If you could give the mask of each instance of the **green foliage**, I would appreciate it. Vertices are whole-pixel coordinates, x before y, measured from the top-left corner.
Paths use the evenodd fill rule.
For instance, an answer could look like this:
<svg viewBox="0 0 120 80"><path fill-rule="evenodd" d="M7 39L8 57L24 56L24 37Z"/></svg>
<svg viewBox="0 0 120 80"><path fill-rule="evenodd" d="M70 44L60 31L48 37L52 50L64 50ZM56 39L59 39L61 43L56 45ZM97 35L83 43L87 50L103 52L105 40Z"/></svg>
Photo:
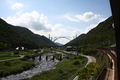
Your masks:
<svg viewBox="0 0 120 80"><path fill-rule="evenodd" d="M102 67L102 64L100 64L92 62L93 63L88 64L87 67L83 68L85 69L80 70L79 74L78 72L79 78L79 80L84 79L90 79L91 75L93 77L92 80L96 80L96 76L98 76L98 74L99 74Z"/></svg>
<svg viewBox="0 0 120 80"><path fill-rule="evenodd" d="M6 66L10 66L12 64L8 61L7 61L3 64Z"/></svg>
<svg viewBox="0 0 120 80"><path fill-rule="evenodd" d="M78 61L74 61L73 65L74 64L75 65L79 65L81 63Z"/></svg>
<svg viewBox="0 0 120 80"><path fill-rule="evenodd" d="M14 49L19 46L23 46L29 49L32 48L37 48L38 47L35 43L28 39L24 37L11 28L11 25L10 25L0 18L0 46L3 46L1 47L0 48L0 50L7 50Z"/></svg>
<svg viewBox="0 0 120 80"><path fill-rule="evenodd" d="M113 44L115 44L115 31L113 27L112 28L113 19L114 18L110 17L109 18L105 20L106 21L100 23L94 28L90 30L87 34L83 34L78 37L67 44L65 45L68 46L77 46L77 50L82 53L86 54L90 54L96 52L96 49L99 48L104 48L109 46ZM110 40L110 44L109 42Z"/></svg>
<svg viewBox="0 0 120 80"><path fill-rule="evenodd" d="M9 50L11 46L9 43L6 43L0 42L0 51L7 50Z"/></svg>
<svg viewBox="0 0 120 80"><path fill-rule="evenodd" d="M47 47L56 46L55 44L44 36L42 36L35 34L28 29L23 27L15 26L9 24L2 19L0 17L0 50L2 51L14 49L17 47L21 47L22 46L28 49L33 49L41 47L41 48L43 47Z"/></svg>
<svg viewBox="0 0 120 80"><path fill-rule="evenodd" d="M19 51L14 51L14 55L18 55L19 53Z"/></svg>
<svg viewBox="0 0 120 80"><path fill-rule="evenodd" d="M9 59L19 58L21 56L16 56L4 55L0 55L0 60L4 60Z"/></svg>
<svg viewBox="0 0 120 80"><path fill-rule="evenodd" d="M86 58L81 56L81 59L73 59L73 58L65 59L58 63L58 66L57 64L56 69L48 71L42 72L41 74L33 76L31 79L22 79L25 80L49 80L47 79L52 80L67 80L74 74L75 74L78 69L83 66L83 63L84 65L87 60ZM77 61L78 62L79 60L79 63L82 63L80 64L77 63L77 65L72 64ZM73 56L74 57L74 55L70 55Z"/></svg>
<svg viewBox="0 0 120 80"><path fill-rule="evenodd" d="M42 48L43 47L49 47L56 46L54 43L44 36L42 36L35 34L28 29L23 27L17 26L11 26L14 30L24 37L25 37L30 40L37 44L38 46Z"/></svg>
<svg viewBox="0 0 120 80"><path fill-rule="evenodd" d="M35 66L33 62L24 61L18 60L14 60L16 61L10 61L0 62L0 77L9 76L7 75L19 73L25 70L27 70L33 67L34 66Z"/></svg>
<svg viewBox="0 0 120 80"><path fill-rule="evenodd" d="M61 75L63 72L60 68L58 71Z"/></svg>
<svg viewBox="0 0 120 80"><path fill-rule="evenodd" d="M21 55L33 55L35 53L33 52L26 52Z"/></svg>

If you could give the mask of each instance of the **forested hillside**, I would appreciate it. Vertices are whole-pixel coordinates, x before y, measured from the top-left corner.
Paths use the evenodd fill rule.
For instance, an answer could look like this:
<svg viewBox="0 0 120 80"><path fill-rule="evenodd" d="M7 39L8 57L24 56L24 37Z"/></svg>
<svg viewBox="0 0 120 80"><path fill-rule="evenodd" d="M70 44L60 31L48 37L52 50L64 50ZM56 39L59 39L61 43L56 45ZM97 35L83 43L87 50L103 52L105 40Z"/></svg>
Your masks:
<svg viewBox="0 0 120 80"><path fill-rule="evenodd" d="M23 37L11 28L9 24L8 24L4 21L1 19L0 20L0 50L14 49L13 48L15 49L17 46L23 46L27 48L36 48L39 46L37 45L33 42L32 41L27 39L28 38Z"/></svg>
<svg viewBox="0 0 120 80"><path fill-rule="evenodd" d="M36 34L35 34L28 29L23 27L17 26L10 26L21 35L27 38L37 44L38 44L39 47L47 47L56 46L54 43L44 36L43 36Z"/></svg>
<svg viewBox="0 0 120 80"><path fill-rule="evenodd" d="M55 44L45 37L43 36L38 35L33 33L29 30L26 28L15 26L13 26L9 24L2 19L0 17L0 50L8 50L15 49L17 47L22 47L22 46L28 49L33 49L41 47L45 47L56 46Z"/></svg>
<svg viewBox="0 0 120 80"><path fill-rule="evenodd" d="M79 37L72 41L66 44L67 47L69 45L73 46L77 46L78 50L79 51L85 53L89 52L90 50L91 52L97 49L98 48L104 48L109 46L113 44L115 44L114 27L113 29L112 25L113 21L112 17L110 17L103 22L99 23L96 27L91 30L86 34L80 37Z"/></svg>

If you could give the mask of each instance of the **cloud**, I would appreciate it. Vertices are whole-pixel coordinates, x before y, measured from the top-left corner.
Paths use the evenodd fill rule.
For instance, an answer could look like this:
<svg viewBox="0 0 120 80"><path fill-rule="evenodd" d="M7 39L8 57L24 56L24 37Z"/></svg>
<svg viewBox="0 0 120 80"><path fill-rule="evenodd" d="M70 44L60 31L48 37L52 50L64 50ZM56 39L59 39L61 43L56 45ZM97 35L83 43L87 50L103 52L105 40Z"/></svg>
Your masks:
<svg viewBox="0 0 120 80"><path fill-rule="evenodd" d="M66 36L66 35L68 31L64 28L63 27L65 26L59 23L57 24L52 27L52 31L50 32L51 36L58 37L62 36Z"/></svg>
<svg viewBox="0 0 120 80"><path fill-rule="evenodd" d="M105 21L107 18L100 18L100 21L98 23Z"/></svg>
<svg viewBox="0 0 120 80"><path fill-rule="evenodd" d="M19 2L16 3L11 6L11 8L15 10L15 9L19 9L24 6L23 5L22 3L17 3Z"/></svg>
<svg viewBox="0 0 120 80"><path fill-rule="evenodd" d="M52 24L50 28L51 28L51 31L45 31L47 32L43 31L40 31L42 30L38 31L32 30L34 33L46 36L48 39L49 37L49 33L51 38L52 36L52 41L53 39L54 41L55 37L71 37L67 35L70 35L70 33L66 28L62 28L65 26L62 24L58 23L52 26ZM58 39L56 42L58 42L64 44L70 41L70 40L63 38Z"/></svg>
<svg viewBox="0 0 120 80"><path fill-rule="evenodd" d="M45 36L48 38L49 38L49 33L51 36L52 37L58 37L62 36L66 35L64 36L68 35L69 32L65 29L63 24L58 23L54 25L52 25L48 23L48 19L47 16L43 15L45 14L40 14L36 11L35 11L28 13L29 12L23 13L18 15L18 14L14 16L10 16L5 19L7 22L13 25L20 26L28 28L33 32L36 34L44 35ZM61 41L59 42L64 44L70 40L65 39L61 39L56 41Z"/></svg>
<svg viewBox="0 0 120 80"><path fill-rule="evenodd" d="M36 11L35 11L28 13L29 12L23 13L18 15L18 14L14 16L10 16L5 19L7 22L13 25L20 26L28 28L36 34L44 35L44 36L48 37L50 33L51 37L56 37L65 36L69 34L68 30L66 30L64 25L60 23L58 23L54 25L52 25L48 23L48 19L47 16L43 15L45 14L40 14ZM63 42L63 39L60 39L61 44L62 43L67 43L65 42L69 40L64 40Z"/></svg>
<svg viewBox="0 0 120 80"><path fill-rule="evenodd" d="M92 29L96 27L97 27L97 25L101 22L105 21L107 18L100 18L97 24L91 24L90 26L85 29L84 33L86 33Z"/></svg>
<svg viewBox="0 0 120 80"><path fill-rule="evenodd" d="M47 38L50 33L51 37L55 37L62 36L66 33L67 30L62 28L62 26L65 26L59 23L58 23L53 26L49 24L50 28L50 30L49 31L45 31L41 30L38 31L31 29L34 33L46 36Z"/></svg>
<svg viewBox="0 0 120 80"><path fill-rule="evenodd" d="M36 11L34 11L30 13L24 13L18 16L19 17L13 16L11 18L11 16L6 19L7 22L11 24L25 27L33 29L37 31L41 30L48 31L49 31L51 26L52 25L48 24L48 20L46 15L45 17L44 14L40 14Z"/></svg>
<svg viewBox="0 0 120 80"><path fill-rule="evenodd" d="M75 38L76 37L80 35L81 34L81 30L77 30L79 29L72 31L71 36Z"/></svg>
<svg viewBox="0 0 120 80"><path fill-rule="evenodd" d="M92 20L97 19L102 16L98 14L94 14L93 12L87 12L82 15L81 14L79 15L75 15L72 17L71 18L69 14L66 14L62 17L66 18L71 21L78 22L82 21L87 22L91 21Z"/></svg>
<svg viewBox="0 0 120 80"><path fill-rule="evenodd" d="M99 24L91 24L90 26L85 29L84 33L86 33L90 31L90 30L94 28Z"/></svg>
<svg viewBox="0 0 120 80"><path fill-rule="evenodd" d="M63 25L59 23L55 25L54 25L52 29L53 31L57 31L62 25L63 27Z"/></svg>
<svg viewBox="0 0 120 80"><path fill-rule="evenodd" d="M66 14L62 17L65 18L69 19L68 20L76 22L80 22L78 19L72 18L71 19L70 15Z"/></svg>
<svg viewBox="0 0 120 80"><path fill-rule="evenodd" d="M75 15L75 17L79 19L81 21L89 22L90 21L94 19L96 19L100 17L100 15L99 14L95 14L92 12L87 12L82 15Z"/></svg>

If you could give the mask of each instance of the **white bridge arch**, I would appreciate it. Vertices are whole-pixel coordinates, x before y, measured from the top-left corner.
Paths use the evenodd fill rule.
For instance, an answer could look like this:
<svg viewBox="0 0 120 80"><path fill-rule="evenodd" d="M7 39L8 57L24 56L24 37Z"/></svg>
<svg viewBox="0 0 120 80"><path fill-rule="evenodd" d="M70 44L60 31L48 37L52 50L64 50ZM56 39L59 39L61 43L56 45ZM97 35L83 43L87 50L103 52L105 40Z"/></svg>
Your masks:
<svg viewBox="0 0 120 80"><path fill-rule="evenodd" d="M64 38L70 40L72 39L69 37L55 37L53 41L54 42L59 39L62 38Z"/></svg>

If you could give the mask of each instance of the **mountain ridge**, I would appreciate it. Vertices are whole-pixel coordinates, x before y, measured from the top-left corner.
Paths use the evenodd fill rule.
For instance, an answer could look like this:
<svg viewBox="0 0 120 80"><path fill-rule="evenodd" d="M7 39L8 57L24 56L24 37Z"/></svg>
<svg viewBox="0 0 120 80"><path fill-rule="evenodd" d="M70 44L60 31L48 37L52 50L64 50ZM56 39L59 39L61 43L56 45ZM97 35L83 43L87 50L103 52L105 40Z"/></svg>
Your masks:
<svg viewBox="0 0 120 80"><path fill-rule="evenodd" d="M88 54L88 52L92 52L91 53L97 49L98 48L106 48L110 46L111 45L115 44L115 31L113 27L112 28L113 20L112 16L110 17L104 21L100 23L94 28L92 29L87 33L81 37L79 37L72 41L66 44L65 46L77 46L78 51L84 53Z"/></svg>
<svg viewBox="0 0 120 80"><path fill-rule="evenodd" d="M54 43L44 36L41 36L37 34L34 34L33 32L26 28L25 27L15 26L12 25L7 23L6 21L1 18L0 19L0 50L7 50L14 49L19 46L23 46L29 49L39 48L46 47L56 46Z"/></svg>
<svg viewBox="0 0 120 80"><path fill-rule="evenodd" d="M59 46L63 46L63 44L56 42L55 44Z"/></svg>
<svg viewBox="0 0 120 80"><path fill-rule="evenodd" d="M31 31L29 29L18 26L11 26L13 29L23 36L31 40L39 45L39 47L44 47L44 46L48 47L52 46L56 46L53 42L44 36L43 36L36 34L35 34Z"/></svg>
<svg viewBox="0 0 120 80"><path fill-rule="evenodd" d="M24 37L23 37L11 28L8 23L4 21L4 20L0 18L0 50L9 48L11 48L9 47L14 48L18 46L24 46L30 48L37 48L38 47L37 44L36 44L33 42L29 40Z"/></svg>

